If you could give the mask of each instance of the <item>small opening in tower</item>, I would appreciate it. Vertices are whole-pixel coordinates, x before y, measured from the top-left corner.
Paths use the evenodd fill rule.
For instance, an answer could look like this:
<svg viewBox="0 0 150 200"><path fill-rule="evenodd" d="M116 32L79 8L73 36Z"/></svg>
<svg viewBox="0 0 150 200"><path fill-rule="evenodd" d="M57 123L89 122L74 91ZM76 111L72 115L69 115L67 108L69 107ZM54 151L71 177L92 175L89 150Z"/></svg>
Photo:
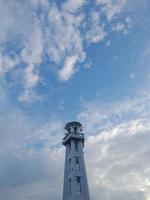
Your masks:
<svg viewBox="0 0 150 200"><path fill-rule="evenodd" d="M71 142L69 142L69 153L71 150Z"/></svg>
<svg viewBox="0 0 150 200"><path fill-rule="evenodd" d="M69 159L69 174L71 171L71 159Z"/></svg>
<svg viewBox="0 0 150 200"><path fill-rule="evenodd" d="M71 197L71 179L69 179L69 194Z"/></svg>
<svg viewBox="0 0 150 200"><path fill-rule="evenodd" d="M75 141L75 151L78 151L78 141Z"/></svg>
<svg viewBox="0 0 150 200"><path fill-rule="evenodd" d="M76 193L79 194L81 193L81 177L78 177L77 175L76 180Z"/></svg>
<svg viewBox="0 0 150 200"><path fill-rule="evenodd" d="M74 132L77 133L77 127L75 125L74 129Z"/></svg>
<svg viewBox="0 0 150 200"><path fill-rule="evenodd" d="M80 166L79 159L80 158L76 157L76 170L80 170Z"/></svg>

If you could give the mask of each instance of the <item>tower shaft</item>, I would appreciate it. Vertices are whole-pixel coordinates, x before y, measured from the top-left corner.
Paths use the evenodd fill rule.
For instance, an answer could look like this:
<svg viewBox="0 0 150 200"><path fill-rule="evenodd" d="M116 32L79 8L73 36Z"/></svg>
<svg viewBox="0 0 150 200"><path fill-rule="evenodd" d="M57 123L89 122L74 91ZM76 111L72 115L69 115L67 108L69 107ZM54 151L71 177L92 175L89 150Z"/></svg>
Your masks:
<svg viewBox="0 0 150 200"><path fill-rule="evenodd" d="M63 200L89 200L89 195L87 179L86 171L85 166L83 149L84 147L84 135L81 131L81 124L78 122L70 122L65 127L67 131L68 131L66 135L63 139L63 145L65 145L66 149L65 162L64 181L63 196Z"/></svg>

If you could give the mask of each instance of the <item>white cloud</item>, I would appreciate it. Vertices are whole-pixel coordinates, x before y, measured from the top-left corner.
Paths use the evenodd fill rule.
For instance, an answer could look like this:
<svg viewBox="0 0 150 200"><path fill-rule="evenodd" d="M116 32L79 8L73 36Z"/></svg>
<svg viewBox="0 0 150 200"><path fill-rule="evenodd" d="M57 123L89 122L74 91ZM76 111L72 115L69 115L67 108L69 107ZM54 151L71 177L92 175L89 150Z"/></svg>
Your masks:
<svg viewBox="0 0 150 200"><path fill-rule="evenodd" d="M64 10L60 10L56 5L52 7L51 8L49 12L49 28L48 26L46 30L47 36L47 44L48 44L47 48L47 52L50 59L51 60L59 65L63 63L63 62L68 56L72 55L76 55L76 58L77 56L79 62L83 62L85 58L85 53L83 49L83 40L82 35L79 29L83 20L84 20L84 15L80 14L76 16L69 13Z"/></svg>
<svg viewBox="0 0 150 200"><path fill-rule="evenodd" d="M142 92L137 98L131 99L127 99L113 103L105 102L97 102L85 103L83 100L83 110L78 116L79 120L83 121L83 122L88 125L86 126L89 131L89 133L94 134L94 133L115 125L119 123L123 120L128 120L133 118L137 115L140 117L145 117L145 118L149 116L149 110L146 108L150 106L149 101L149 93L147 92ZM92 128L95 125L97 129Z"/></svg>
<svg viewBox="0 0 150 200"><path fill-rule="evenodd" d="M116 15L120 14L125 7L128 2L128 0L114 0L116 1L110 0L97 0L97 5L99 5L103 6L102 12L106 15L108 21L112 21L116 16Z"/></svg>
<svg viewBox="0 0 150 200"><path fill-rule="evenodd" d="M94 102L90 103L84 102L84 106L77 117L83 124L86 138L85 147L85 153L91 199L99 200L101 198L108 200L116 199L129 200L148 200L149 196L150 171L149 162L150 123L149 120L150 112L149 93L142 94L134 99L130 99L119 102L107 103L107 105ZM4 198L8 200L20 200L20 194L22 200L27 199L31 200L41 198L45 200L52 198L56 200L60 199L62 195L64 156L65 150L61 143L63 126L64 122L55 119L50 122L45 122L40 124L9 103L6 104L7 94L1 87L0 91L3 96L1 100L0 108L1 146L0 157L3 161L0 165L0 199Z"/></svg>
<svg viewBox="0 0 150 200"><path fill-rule="evenodd" d="M2 75L6 73L7 72L9 72L14 69L17 65L18 63L19 65L19 59L17 55L16 55L12 57L11 57L7 55L2 55L1 53L0 58L0 75Z"/></svg>
<svg viewBox="0 0 150 200"><path fill-rule="evenodd" d="M86 52L85 48L87 44L98 43L104 40L109 34L106 28L107 26L112 28L112 19L116 19L119 13L123 12L125 5L129 2L126 0L118 0L114 2L109 0L97 0L97 5L100 5L95 11L95 7L92 6L88 14L85 8L89 6L89 2L85 0L73 1L75 0L69 0L62 2L60 6L53 2L37 0L29 0L22 3L16 0L5 3L3 0L0 3L0 17L2 22L0 29L0 42L1 46L0 51L1 57L0 70L3 75L8 72L16 69L16 65L20 68L22 76L20 76L23 92L18 95L21 101L30 101L31 99L38 99L35 94L36 86L40 83L41 77L40 71L41 65L45 60L43 59L48 58L48 61L55 66L56 73L61 80L65 81L69 80L76 71L76 63L83 63L83 67L86 60ZM114 29L117 31L127 31L133 26L130 18L125 16L125 25L121 25L119 21ZM7 51L8 42L12 52L16 52L11 57ZM102 23L103 14L107 16L106 24ZM41 8L41 14L37 13L38 8Z"/></svg>
<svg viewBox="0 0 150 200"><path fill-rule="evenodd" d="M117 23L117 25L112 29L118 32L125 30L125 25L121 23Z"/></svg>
<svg viewBox="0 0 150 200"><path fill-rule="evenodd" d="M58 71L59 79L63 81L66 81L70 79L75 72L76 68L76 66L75 66L77 61L77 57L75 56L70 56L72 57L68 57L65 62L64 66Z"/></svg>
<svg viewBox="0 0 150 200"><path fill-rule="evenodd" d="M149 155L150 149L149 145L150 141L149 133L150 129L149 121L150 113L149 93L133 99L127 99L121 102L117 102L108 104L94 102L85 104L83 110L78 114L77 118L83 122L86 139L85 152L90 186L91 198L96 200L103 199L110 200L114 199L131 200L150 200L149 188L150 180ZM63 177L64 155L64 149L61 145L62 131L62 123L58 120L51 120L51 123L45 123L41 125L32 119L17 108L9 103L9 99L1 81L0 83L0 119L1 137L0 144L1 146L0 157L3 162L0 162L0 199L15 200L37 199L48 200L48 199L57 200L61 198L62 194ZM17 55L9 56L6 51L1 50L1 61L0 69L2 74L9 72L14 69L16 65L20 64L23 76L20 77L23 81L24 94L20 96L21 100L29 100L29 98L36 98L36 94L32 91L40 81L39 66L43 59L42 55L46 52L53 63L57 65L57 70L60 80L66 81L70 79L77 69L76 64L85 60L85 52L84 48L85 36L80 30L85 19L85 13L75 16L69 12L79 11L83 1L78 1L76 4L68 3L69 6L60 9L54 4L48 9L49 19L46 11L42 16L37 23L37 17L29 3L25 3L18 4L19 1L0 1L0 17L2 22L0 29L0 43L4 45L1 49L5 50L4 43L11 40L16 43L21 40L21 44L19 44L20 51ZM102 0L98 3L103 3L105 12L109 21L115 18L117 14L121 12L122 6L108 11L110 1ZM96 35L90 34L90 41L95 43L100 41L104 38L99 35L101 26L99 22L100 17L96 15L92 17L95 24ZM48 1L32 0L32 4L45 6ZM148 57L150 51L148 50L143 57ZM43 19L42 18L47 18L47 25Z"/></svg>
<svg viewBox="0 0 150 200"><path fill-rule="evenodd" d="M26 44L24 48L21 53L21 60L27 65L24 71L24 75L23 76L25 83L25 89L24 93L20 98L20 100L26 100L30 99L30 95L29 95L34 87L35 87L40 80L38 73L38 68L37 70L38 65L40 65L42 61L42 57L44 49L43 34L40 26L37 24L34 31L31 35L30 39L29 40Z"/></svg>
<svg viewBox="0 0 150 200"><path fill-rule="evenodd" d="M49 6L49 0L30 0L31 2L32 3L38 6L50 7Z"/></svg>
<svg viewBox="0 0 150 200"><path fill-rule="evenodd" d="M129 17L126 18L124 23L119 22L112 27L112 30L118 32L122 32L124 34L128 34L131 29L133 26L133 22L131 18Z"/></svg>
<svg viewBox="0 0 150 200"><path fill-rule="evenodd" d="M104 30L104 26L103 24L101 25L100 21L100 17L98 12L94 11L93 10L90 17L91 21L91 25L89 30L87 31L86 36L88 42L91 43L97 43L101 41L105 38L107 34Z"/></svg>
<svg viewBox="0 0 150 200"><path fill-rule="evenodd" d="M115 126L108 130L102 132L95 136L89 137L87 143L87 163L90 180L90 186L92 190L92 196L96 199L102 197L101 190L103 194L104 190L107 193L103 197L107 200L115 199L118 198L118 193L120 193L122 199L126 199L126 193L131 193L127 199L141 199L141 194L145 200L145 195L148 195L149 189L150 179L147 177L150 177L149 159L148 155L150 150L149 146L150 138L149 133L150 129L149 122L135 120L125 123ZM91 156L94 159L91 163ZM144 128L145 123L147 127ZM109 194L110 192L110 196L106 196ZM140 195L135 195L139 193ZM103 188L100 190L98 189Z"/></svg>
<svg viewBox="0 0 150 200"><path fill-rule="evenodd" d="M91 197L94 199L102 198L107 200L116 199L125 199L134 200L147 199L150 197L149 190L150 180L149 153L150 149L149 145L150 139L150 123L149 118L150 114L149 110L150 106L149 101L149 93L143 93L134 99L129 99L121 102L107 103L107 107L103 102L102 104L94 102L92 103L84 103L85 107L78 116L78 118L85 126L85 134L87 134L86 155L87 166L91 191Z"/></svg>
<svg viewBox="0 0 150 200"><path fill-rule="evenodd" d="M28 42L25 47L22 51L21 54L21 58L23 62L27 64L27 68L25 70L25 78L27 83L27 87L31 87L35 86L38 80L38 76L37 78L36 74L34 78L34 67L42 62L42 56L44 47L43 44L43 37L42 32L39 26L37 26L36 28L35 26L35 30L32 34Z"/></svg>
<svg viewBox="0 0 150 200"><path fill-rule="evenodd" d="M1 77L0 82L0 102L1 108L5 107L2 105L5 104L6 105L8 101L7 95L8 97L8 91L6 91L5 86L6 83L5 82Z"/></svg>
<svg viewBox="0 0 150 200"><path fill-rule="evenodd" d="M42 199L47 200L51 198L57 200L61 198L63 178L63 166L59 163L63 163L64 157L64 149L61 144L61 137L64 136L60 134L62 129L62 123L58 120L53 120L49 123L46 122L40 125L36 120L34 120L13 105L7 102L8 97L6 93L1 100L0 109L0 121L1 135L0 146L1 144L0 158L4 161L0 163L0 199L15 200L23 200L28 199L30 200L42 198ZM3 88L0 92L2 94Z"/></svg>
<svg viewBox="0 0 150 200"><path fill-rule="evenodd" d="M82 10L82 8L87 2L87 0L70 0L66 1L63 5L63 9L67 11L75 13L76 12L80 10L81 8Z"/></svg>
<svg viewBox="0 0 150 200"><path fill-rule="evenodd" d="M39 102L43 100L44 96L40 95L37 94L34 90L34 88L25 88L25 89L18 98L20 102L26 102L31 103L32 101L32 103L36 101L40 101Z"/></svg>
<svg viewBox="0 0 150 200"><path fill-rule="evenodd" d="M13 3L10 1L6 2L2 1L0 3L0 8L2 11L0 16L2 21L0 33L1 52L0 65L0 70L2 75L16 68L16 66L21 67L24 62L29 66L25 70L23 80L24 78L24 85L25 89L29 90L37 84L38 80L38 76L35 72L35 65L40 63L39 59L41 59L40 51L44 51L40 48L43 44L39 42L39 34L37 30L35 18L33 8L28 1L21 4L18 1L14 0ZM12 47L11 51L7 52L7 48L8 43Z"/></svg>
<svg viewBox="0 0 150 200"><path fill-rule="evenodd" d="M16 0L10 1L1 0L0 3L0 17L1 21L0 32L0 44L3 44L8 41L13 40L19 37L21 37L28 38L28 37L32 31L32 26L34 23L33 17L32 14L32 9L28 1L22 2L20 4L20 2Z"/></svg>

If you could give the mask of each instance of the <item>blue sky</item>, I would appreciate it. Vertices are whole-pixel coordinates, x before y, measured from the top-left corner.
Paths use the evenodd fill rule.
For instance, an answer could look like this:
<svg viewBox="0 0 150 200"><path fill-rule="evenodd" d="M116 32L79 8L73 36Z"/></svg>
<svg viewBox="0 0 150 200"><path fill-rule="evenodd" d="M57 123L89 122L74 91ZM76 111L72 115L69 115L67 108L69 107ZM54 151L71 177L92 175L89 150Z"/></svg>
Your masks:
<svg viewBox="0 0 150 200"><path fill-rule="evenodd" d="M0 32L0 112L1 144L0 157L3 162L0 163L0 199L13 200L35 200L39 199L46 200L50 199L59 200L62 196L64 154L64 147L60 144L64 133L64 125L69 121L78 120L83 124L86 138L85 155L87 167L91 200L103 199L108 200L126 199L131 200L150 200L150 169L149 165L150 139L150 102L149 88L150 74L150 15L149 10L150 4L149 0L92 0L66 0L62 1L44 0L29 0L25 1L13 0L0 0L0 17L1 21Z"/></svg>

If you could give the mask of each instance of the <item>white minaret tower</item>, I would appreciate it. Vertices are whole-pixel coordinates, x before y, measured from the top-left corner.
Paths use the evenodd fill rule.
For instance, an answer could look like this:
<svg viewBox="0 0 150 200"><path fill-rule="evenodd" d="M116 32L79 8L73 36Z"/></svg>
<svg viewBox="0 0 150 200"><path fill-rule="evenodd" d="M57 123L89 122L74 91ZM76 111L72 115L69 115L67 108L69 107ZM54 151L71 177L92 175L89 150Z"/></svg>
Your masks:
<svg viewBox="0 0 150 200"><path fill-rule="evenodd" d="M89 200L89 194L87 180L85 165L83 152L84 142L84 135L82 132L82 125L78 122L73 121L75 122L66 123L65 129L68 131L63 139L63 145L65 145L66 149L65 165L64 178L63 198L63 200Z"/></svg>

